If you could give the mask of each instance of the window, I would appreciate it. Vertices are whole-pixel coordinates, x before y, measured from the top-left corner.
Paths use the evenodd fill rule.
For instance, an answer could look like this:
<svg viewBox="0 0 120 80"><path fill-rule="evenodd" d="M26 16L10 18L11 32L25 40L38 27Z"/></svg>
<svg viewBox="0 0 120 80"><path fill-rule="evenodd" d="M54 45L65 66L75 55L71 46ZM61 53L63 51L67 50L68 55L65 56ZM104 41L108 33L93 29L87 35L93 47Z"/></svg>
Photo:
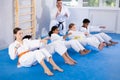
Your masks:
<svg viewBox="0 0 120 80"><path fill-rule="evenodd" d="M108 7L112 8L113 6L113 8L117 7L118 8L119 7L120 9L120 0L62 0L64 5L68 6L77 7L75 6L86 7Z"/></svg>
<svg viewBox="0 0 120 80"><path fill-rule="evenodd" d="M99 7L99 0L83 0L83 7Z"/></svg>
<svg viewBox="0 0 120 80"><path fill-rule="evenodd" d="M119 9L120 7L120 0L119 1Z"/></svg>
<svg viewBox="0 0 120 80"><path fill-rule="evenodd" d="M108 7L116 7L116 0L103 0L103 6Z"/></svg>
<svg viewBox="0 0 120 80"><path fill-rule="evenodd" d="M78 0L62 0L64 5L69 6L77 6L78 4Z"/></svg>

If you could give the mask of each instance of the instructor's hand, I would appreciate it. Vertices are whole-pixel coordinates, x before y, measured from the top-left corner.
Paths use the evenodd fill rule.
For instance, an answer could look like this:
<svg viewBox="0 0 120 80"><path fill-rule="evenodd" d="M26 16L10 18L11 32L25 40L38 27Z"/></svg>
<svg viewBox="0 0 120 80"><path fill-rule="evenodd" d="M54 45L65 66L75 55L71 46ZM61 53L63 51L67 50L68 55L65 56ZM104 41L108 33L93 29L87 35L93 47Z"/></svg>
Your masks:
<svg viewBox="0 0 120 80"><path fill-rule="evenodd" d="M66 12L64 16L68 17L68 14Z"/></svg>

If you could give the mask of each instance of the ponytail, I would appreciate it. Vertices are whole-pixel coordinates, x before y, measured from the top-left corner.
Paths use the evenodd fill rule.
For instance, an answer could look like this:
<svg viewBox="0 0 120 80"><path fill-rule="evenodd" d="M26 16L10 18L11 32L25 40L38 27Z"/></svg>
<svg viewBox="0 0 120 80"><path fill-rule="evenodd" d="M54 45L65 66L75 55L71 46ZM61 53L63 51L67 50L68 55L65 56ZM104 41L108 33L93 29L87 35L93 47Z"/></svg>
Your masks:
<svg viewBox="0 0 120 80"><path fill-rule="evenodd" d="M49 34L50 38L53 33L52 31L49 31L48 36Z"/></svg>
<svg viewBox="0 0 120 80"><path fill-rule="evenodd" d="M50 36L50 38L53 33L53 30L54 32L57 28L58 30L58 26L54 26L50 29L52 30L47 34Z"/></svg>

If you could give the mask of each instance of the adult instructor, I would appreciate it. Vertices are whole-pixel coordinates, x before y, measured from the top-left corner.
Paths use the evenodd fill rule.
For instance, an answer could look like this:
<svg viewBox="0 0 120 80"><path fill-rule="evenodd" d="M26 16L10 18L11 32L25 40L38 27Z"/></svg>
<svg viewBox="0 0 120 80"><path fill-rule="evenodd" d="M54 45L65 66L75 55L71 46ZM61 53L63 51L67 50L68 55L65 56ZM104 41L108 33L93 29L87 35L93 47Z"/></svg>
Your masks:
<svg viewBox="0 0 120 80"><path fill-rule="evenodd" d="M50 29L51 31L51 27L56 25L57 26L59 27L60 33L60 34L65 35L66 33L66 20L69 18L70 14L67 7L66 7L62 4L62 0L57 0L56 3L56 5L55 10L54 8L51 14L51 20L52 18L50 25Z"/></svg>

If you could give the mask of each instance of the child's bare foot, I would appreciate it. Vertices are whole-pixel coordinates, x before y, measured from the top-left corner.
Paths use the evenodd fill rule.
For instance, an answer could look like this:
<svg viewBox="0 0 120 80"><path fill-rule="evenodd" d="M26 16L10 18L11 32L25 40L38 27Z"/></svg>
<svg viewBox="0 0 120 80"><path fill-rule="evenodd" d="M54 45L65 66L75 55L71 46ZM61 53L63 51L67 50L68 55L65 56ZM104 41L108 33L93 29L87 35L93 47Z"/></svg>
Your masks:
<svg viewBox="0 0 120 80"><path fill-rule="evenodd" d="M108 47L113 45L110 43L106 43L107 48Z"/></svg>
<svg viewBox="0 0 120 80"><path fill-rule="evenodd" d="M107 46L107 43L105 42L103 42L104 46Z"/></svg>
<svg viewBox="0 0 120 80"><path fill-rule="evenodd" d="M75 64L77 64L77 61L73 60L70 60Z"/></svg>
<svg viewBox="0 0 120 80"><path fill-rule="evenodd" d="M88 54L88 53L92 51L90 50L85 50L87 49L83 50L86 51L84 52Z"/></svg>
<svg viewBox="0 0 120 80"><path fill-rule="evenodd" d="M118 44L118 42L111 42L112 45Z"/></svg>
<svg viewBox="0 0 120 80"><path fill-rule="evenodd" d="M78 63L67 54L66 55L66 56L68 60L69 61L73 62L74 64Z"/></svg>
<svg viewBox="0 0 120 80"><path fill-rule="evenodd" d="M86 50L80 51L81 56L82 55L85 55L89 53L90 52L92 51L88 50L84 49Z"/></svg>
<svg viewBox="0 0 120 80"><path fill-rule="evenodd" d="M69 61L73 62L75 65L77 62L75 60L69 57Z"/></svg>
<svg viewBox="0 0 120 80"><path fill-rule="evenodd" d="M74 60L70 58L69 57L69 61L70 61L74 64L78 63Z"/></svg>
<svg viewBox="0 0 120 80"><path fill-rule="evenodd" d="M63 72L63 68L62 70L61 68L57 66L52 68L54 69L52 70L56 70L62 72Z"/></svg>
<svg viewBox="0 0 120 80"><path fill-rule="evenodd" d="M46 74L49 76L53 76L54 75L50 70L46 70L45 73Z"/></svg>
<svg viewBox="0 0 120 80"><path fill-rule="evenodd" d="M105 47L104 43L100 43L99 48L98 46L99 50L101 50Z"/></svg>
<svg viewBox="0 0 120 80"><path fill-rule="evenodd" d="M65 63L71 65L73 65L76 64L71 61L65 61Z"/></svg>

